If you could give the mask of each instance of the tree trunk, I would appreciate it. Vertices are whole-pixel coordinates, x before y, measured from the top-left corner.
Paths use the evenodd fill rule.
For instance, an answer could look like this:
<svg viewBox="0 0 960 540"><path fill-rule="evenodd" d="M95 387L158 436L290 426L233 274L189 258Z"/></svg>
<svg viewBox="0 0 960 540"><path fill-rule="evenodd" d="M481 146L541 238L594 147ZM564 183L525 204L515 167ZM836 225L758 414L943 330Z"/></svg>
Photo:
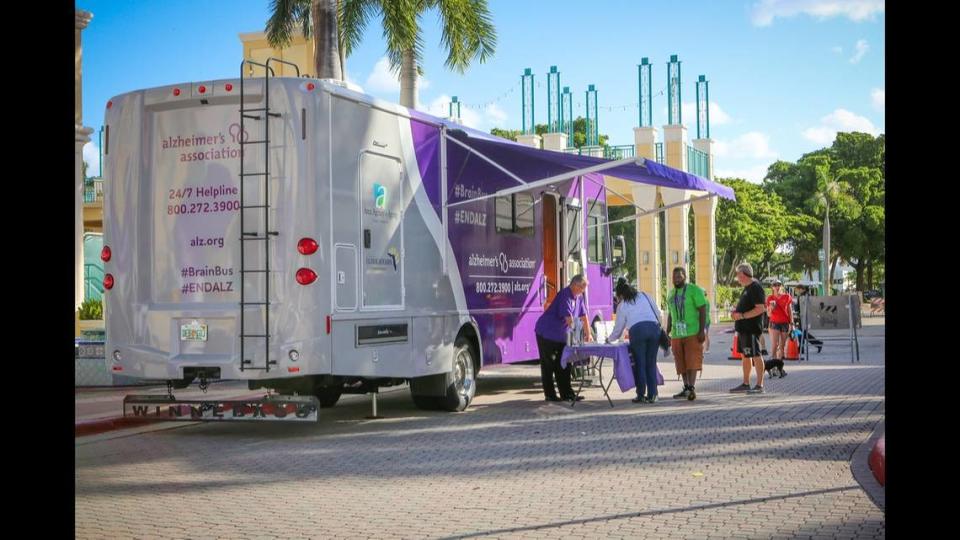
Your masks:
<svg viewBox="0 0 960 540"><path fill-rule="evenodd" d="M731 260L731 266L726 280L726 284L732 283L736 276L736 267L739 263L739 260L735 251Z"/></svg>
<svg viewBox="0 0 960 540"><path fill-rule="evenodd" d="M858 291L864 291L863 285L864 280L864 276L865 262L863 258L859 258L856 266L857 278L857 284L856 286Z"/></svg>
<svg viewBox="0 0 960 540"><path fill-rule="evenodd" d="M830 279L830 284L831 290L833 286L833 275L834 277L836 267L840 260L839 255L830 261L829 273Z"/></svg>
<svg viewBox="0 0 960 540"><path fill-rule="evenodd" d="M340 60L342 80L347 81L346 56L342 41L342 34L341 35L338 30L338 52ZM341 0L336 0L337 26L339 30L339 15L341 8Z"/></svg>
<svg viewBox="0 0 960 540"><path fill-rule="evenodd" d="M340 61L338 24L335 0L313 0L311 4L311 14L313 21L314 54L317 77L329 79L343 80L343 74Z"/></svg>
<svg viewBox="0 0 960 540"><path fill-rule="evenodd" d="M400 98L400 104L405 107L412 109L418 108L417 69L417 65L412 50L405 50L403 54L400 76L401 87Z"/></svg>
<svg viewBox="0 0 960 540"><path fill-rule="evenodd" d="M867 285L869 290L873 290L874 286L873 275L873 261L872 259L867 262Z"/></svg>

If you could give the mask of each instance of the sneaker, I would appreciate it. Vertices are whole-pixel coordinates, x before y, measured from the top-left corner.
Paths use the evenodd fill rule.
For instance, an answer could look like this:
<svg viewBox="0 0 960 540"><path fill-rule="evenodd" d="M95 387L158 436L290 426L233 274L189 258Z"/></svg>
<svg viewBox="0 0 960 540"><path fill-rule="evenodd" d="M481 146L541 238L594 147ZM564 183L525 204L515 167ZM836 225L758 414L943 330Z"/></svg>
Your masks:
<svg viewBox="0 0 960 540"><path fill-rule="evenodd" d="M694 387L689 387L689 392L687 398L690 402L696 399L696 395Z"/></svg>
<svg viewBox="0 0 960 540"><path fill-rule="evenodd" d="M645 403L646 401L645 397L641 396L634 398L631 400L633 404L634 403Z"/></svg>
<svg viewBox="0 0 960 540"><path fill-rule="evenodd" d="M764 387L759 385L757 385L747 391L748 394L760 394L764 393Z"/></svg>
<svg viewBox="0 0 960 540"><path fill-rule="evenodd" d="M730 393L744 393L748 392L751 388L748 384L741 384L739 386L729 390Z"/></svg>
<svg viewBox="0 0 960 540"><path fill-rule="evenodd" d="M658 397L657 395L653 395L655 396L645 398L645 402L648 403L654 403L658 401Z"/></svg>
<svg viewBox="0 0 960 540"><path fill-rule="evenodd" d="M672 396L674 399L678 399L689 398L690 389L689 386L685 385L682 391Z"/></svg>

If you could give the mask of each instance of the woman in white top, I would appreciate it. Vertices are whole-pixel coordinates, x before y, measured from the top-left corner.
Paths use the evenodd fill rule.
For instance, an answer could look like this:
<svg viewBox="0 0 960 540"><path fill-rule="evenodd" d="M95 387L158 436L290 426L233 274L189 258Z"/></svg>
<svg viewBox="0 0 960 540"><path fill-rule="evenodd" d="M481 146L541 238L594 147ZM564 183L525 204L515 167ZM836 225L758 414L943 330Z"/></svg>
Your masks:
<svg viewBox="0 0 960 540"><path fill-rule="evenodd" d="M615 325L608 339L608 343L621 337L625 329L629 329L629 348L634 359L633 367L636 384L637 397L631 400L635 403L655 403L658 396L656 359L661 327L654 302L644 293L640 293L621 278L614 289L619 302Z"/></svg>

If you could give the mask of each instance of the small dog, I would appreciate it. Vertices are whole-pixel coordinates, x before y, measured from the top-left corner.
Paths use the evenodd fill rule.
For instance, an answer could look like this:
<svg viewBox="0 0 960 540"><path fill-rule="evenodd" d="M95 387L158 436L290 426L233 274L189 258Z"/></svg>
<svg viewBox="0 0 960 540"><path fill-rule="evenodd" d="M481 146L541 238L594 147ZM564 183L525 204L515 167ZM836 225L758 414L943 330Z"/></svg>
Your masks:
<svg viewBox="0 0 960 540"><path fill-rule="evenodd" d="M784 378L787 374L784 368L784 364L783 360L779 359L770 359L764 361L764 368L767 373L769 377L779 376L779 378Z"/></svg>

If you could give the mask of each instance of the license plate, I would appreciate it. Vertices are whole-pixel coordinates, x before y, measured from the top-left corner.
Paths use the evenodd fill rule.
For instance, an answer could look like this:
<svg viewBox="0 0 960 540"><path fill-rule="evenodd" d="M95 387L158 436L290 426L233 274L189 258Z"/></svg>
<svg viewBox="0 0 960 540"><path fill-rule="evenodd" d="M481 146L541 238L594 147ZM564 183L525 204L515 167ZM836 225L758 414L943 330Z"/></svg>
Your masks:
<svg viewBox="0 0 960 540"><path fill-rule="evenodd" d="M208 332L208 328L206 324L201 324L197 321L194 321L188 324L181 325L180 330L180 337L181 341L188 341L203 342L207 341Z"/></svg>

